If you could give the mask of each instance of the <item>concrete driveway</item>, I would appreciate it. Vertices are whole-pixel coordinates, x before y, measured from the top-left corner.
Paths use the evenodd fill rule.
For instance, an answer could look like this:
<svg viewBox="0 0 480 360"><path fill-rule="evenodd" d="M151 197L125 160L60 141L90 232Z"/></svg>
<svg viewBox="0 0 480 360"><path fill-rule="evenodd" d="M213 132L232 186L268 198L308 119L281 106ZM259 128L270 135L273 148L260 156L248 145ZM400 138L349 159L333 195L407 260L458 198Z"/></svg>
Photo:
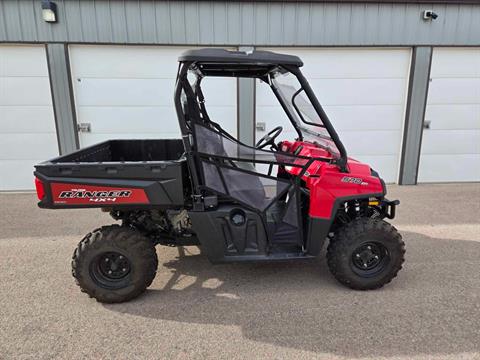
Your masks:
<svg viewBox="0 0 480 360"><path fill-rule="evenodd" d="M155 281L144 296L125 304L101 305L80 292L70 275L70 257L77 243L86 232L113 221L99 210L38 210L34 194L0 194L0 358L70 358L113 358L117 359L154 358L222 358L235 359L276 358L303 358L340 359L346 358L397 359L480 359L480 184L450 184L407 187L390 186L389 197L402 200L395 223L407 243L406 264L397 279L383 289L370 292L357 292L341 287L329 274L323 254L318 260L295 263L212 265L192 247L181 249L161 247L157 249L161 263Z"/></svg>

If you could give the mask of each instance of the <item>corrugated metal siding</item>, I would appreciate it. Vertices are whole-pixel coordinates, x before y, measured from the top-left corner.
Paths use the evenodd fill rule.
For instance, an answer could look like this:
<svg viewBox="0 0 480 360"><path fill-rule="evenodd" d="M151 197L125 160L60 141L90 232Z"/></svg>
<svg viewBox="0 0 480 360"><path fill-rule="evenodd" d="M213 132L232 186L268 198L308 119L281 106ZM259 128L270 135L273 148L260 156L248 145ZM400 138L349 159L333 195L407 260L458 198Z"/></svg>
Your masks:
<svg viewBox="0 0 480 360"><path fill-rule="evenodd" d="M57 0L59 21L55 24L48 24L41 19L41 3L37 0L5 0L0 2L0 41L17 42L65 42L215 45L300 46L354 46L411 45L480 45L480 5L445 4L341 3L298 2L194 1L115 1L97 0L93 1ZM424 9L432 9L440 15L436 21L424 21L421 16Z"/></svg>

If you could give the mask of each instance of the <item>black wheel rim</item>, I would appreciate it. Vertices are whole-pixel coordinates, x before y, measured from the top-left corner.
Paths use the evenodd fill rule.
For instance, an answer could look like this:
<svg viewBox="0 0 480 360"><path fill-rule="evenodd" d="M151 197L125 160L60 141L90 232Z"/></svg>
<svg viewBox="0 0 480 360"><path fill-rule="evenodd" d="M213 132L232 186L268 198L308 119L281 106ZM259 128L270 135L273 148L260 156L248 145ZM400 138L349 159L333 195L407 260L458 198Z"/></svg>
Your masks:
<svg viewBox="0 0 480 360"><path fill-rule="evenodd" d="M117 289L125 287L128 283L129 276L131 272L131 264L128 258L123 254L116 252L106 252L97 256L91 263L90 271L93 279L99 286L110 289Z"/></svg>
<svg viewBox="0 0 480 360"><path fill-rule="evenodd" d="M388 251L385 246L380 243L374 242L368 242L361 245L354 250L351 260L351 269L358 275L365 277L370 277L376 275L384 270L390 261L390 257Z"/></svg>

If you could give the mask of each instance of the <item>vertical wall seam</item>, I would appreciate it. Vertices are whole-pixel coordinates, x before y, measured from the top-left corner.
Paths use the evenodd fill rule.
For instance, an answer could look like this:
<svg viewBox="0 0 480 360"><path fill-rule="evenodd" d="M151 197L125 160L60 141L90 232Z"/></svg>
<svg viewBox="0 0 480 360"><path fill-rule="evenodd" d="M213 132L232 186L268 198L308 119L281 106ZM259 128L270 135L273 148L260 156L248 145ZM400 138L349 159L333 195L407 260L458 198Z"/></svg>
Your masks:
<svg viewBox="0 0 480 360"><path fill-rule="evenodd" d="M311 2L309 5L309 17L308 28L311 29L312 29L312 19L313 9L313 5ZM310 31L308 31L308 44L311 45L312 41L312 32Z"/></svg>
<svg viewBox="0 0 480 360"><path fill-rule="evenodd" d="M31 3L32 7L33 14L35 25L35 30L36 38L38 41L38 23L35 11L35 6L33 2ZM67 31L67 35L68 37L68 33ZM67 28L68 30L68 27Z"/></svg>
<svg viewBox="0 0 480 360"><path fill-rule="evenodd" d="M186 14L185 3L182 3L182 7L183 11L182 11L184 22L183 27L184 35L183 39L184 43L188 43L187 38L187 21Z"/></svg>
<svg viewBox="0 0 480 360"><path fill-rule="evenodd" d="M83 25L83 21L82 12L79 1L77 1L78 7L79 26L80 30L80 37L81 41L85 41Z"/></svg>
<svg viewBox="0 0 480 360"><path fill-rule="evenodd" d="M140 27L140 38L141 38L143 43L145 43L145 39L143 26L142 26L141 22L142 14L141 9L140 0L137 0L137 4L138 12L140 20L139 29Z"/></svg>
<svg viewBox="0 0 480 360"><path fill-rule="evenodd" d="M153 37L155 43L158 43L158 39L157 22L157 14L156 10L155 1L152 0L153 21L154 36Z"/></svg>
<svg viewBox="0 0 480 360"><path fill-rule="evenodd" d="M170 20L169 25L169 39L168 43L171 44L173 43L173 34L172 23ZM171 4L170 1L167 1L167 10L169 15L169 19L173 19L172 18Z"/></svg>
<svg viewBox="0 0 480 360"><path fill-rule="evenodd" d="M130 42L130 38L129 34L128 25L127 12L125 0L123 0L123 13L125 28L125 39L127 43Z"/></svg>
<svg viewBox="0 0 480 360"><path fill-rule="evenodd" d="M97 14L98 14L96 7L96 0L93 1L93 6L95 14L94 18L93 16L93 20L95 23L95 35L96 41L99 41L100 35L100 33L98 23L98 18Z"/></svg>
<svg viewBox="0 0 480 360"><path fill-rule="evenodd" d="M114 29L114 27L112 19L112 10L110 0L108 0L108 11L110 15L110 22L109 20L110 26L110 38L113 43L115 38L114 33L113 27Z"/></svg>
<svg viewBox="0 0 480 360"><path fill-rule="evenodd" d="M19 3L19 1L18 0L16 1L17 5L17 9L16 14L17 15L20 32L20 38L23 42L24 40L24 32L22 23L21 18Z"/></svg>
<svg viewBox="0 0 480 360"><path fill-rule="evenodd" d="M210 12L213 20L211 23L211 28L213 43L216 44L217 44L216 34L215 30L215 26L214 22L215 22L214 4L211 2L209 2L210 8Z"/></svg>
<svg viewBox="0 0 480 360"><path fill-rule="evenodd" d="M2 23L4 26L4 31L6 40L9 40L10 38L7 25L5 16L6 18L5 4L4 2L0 2L0 7L2 18Z"/></svg>

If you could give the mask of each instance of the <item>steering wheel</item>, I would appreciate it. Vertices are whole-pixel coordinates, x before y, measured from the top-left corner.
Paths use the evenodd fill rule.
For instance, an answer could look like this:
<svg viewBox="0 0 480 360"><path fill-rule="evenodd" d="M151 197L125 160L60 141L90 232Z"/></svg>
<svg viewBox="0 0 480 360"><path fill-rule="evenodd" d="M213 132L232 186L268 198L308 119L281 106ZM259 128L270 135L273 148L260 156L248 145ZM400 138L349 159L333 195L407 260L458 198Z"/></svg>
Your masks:
<svg viewBox="0 0 480 360"><path fill-rule="evenodd" d="M269 145L270 145L275 149L277 149L277 145L275 144L275 140L280 134L283 130L283 126L277 126L269 132L257 142L255 147L258 149L262 149Z"/></svg>

